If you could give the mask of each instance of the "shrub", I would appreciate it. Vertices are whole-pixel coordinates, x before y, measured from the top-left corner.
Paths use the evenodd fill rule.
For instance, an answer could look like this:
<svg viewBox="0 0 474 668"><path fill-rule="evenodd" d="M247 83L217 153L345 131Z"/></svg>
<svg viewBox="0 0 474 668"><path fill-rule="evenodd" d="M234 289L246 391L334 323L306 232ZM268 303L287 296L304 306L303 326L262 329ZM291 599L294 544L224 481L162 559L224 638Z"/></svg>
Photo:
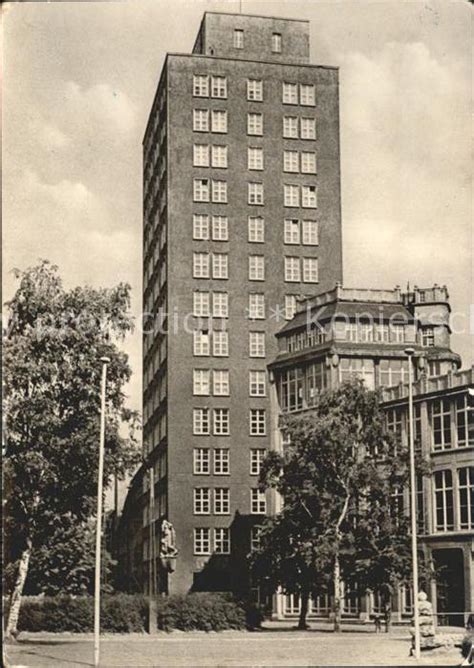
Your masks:
<svg viewBox="0 0 474 668"><path fill-rule="evenodd" d="M218 593L193 593L185 596L176 595L158 599L158 628L168 631L174 629L186 631L194 630L211 631L219 631L229 629L244 629L246 624L244 609L229 595Z"/></svg>
<svg viewBox="0 0 474 668"><path fill-rule="evenodd" d="M86 596L80 597L59 596L47 597L25 598L22 603L18 626L18 631L81 632L93 631L93 619L94 601L92 597ZM143 631L146 627L148 610L146 600L141 596L120 594L102 597L101 614L101 630L107 632L124 632Z"/></svg>

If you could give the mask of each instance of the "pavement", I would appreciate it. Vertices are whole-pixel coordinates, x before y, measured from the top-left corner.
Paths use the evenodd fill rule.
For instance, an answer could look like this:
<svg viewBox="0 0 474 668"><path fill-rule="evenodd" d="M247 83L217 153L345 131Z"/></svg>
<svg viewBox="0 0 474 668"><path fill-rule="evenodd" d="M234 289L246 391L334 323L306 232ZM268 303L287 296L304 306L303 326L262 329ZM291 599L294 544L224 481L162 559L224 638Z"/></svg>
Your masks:
<svg viewBox="0 0 474 668"><path fill-rule="evenodd" d="M270 627L258 632L228 631L216 633L174 631L170 633L159 632L152 636L145 634L105 634L101 636L100 666L104 668L109 666L128 668L151 666L171 668L219 666L227 667L328 666L403 666L430 665L459 666L462 660L459 647L422 654L419 662L409 656L410 640L408 628L397 627L388 634L383 633L375 634L373 628L345 629L337 635L329 628L315 628L302 632L289 627ZM74 634L28 633L22 632L16 643L4 646L4 664L10 668L31 667L49 667L80 668L93 665L93 634Z"/></svg>

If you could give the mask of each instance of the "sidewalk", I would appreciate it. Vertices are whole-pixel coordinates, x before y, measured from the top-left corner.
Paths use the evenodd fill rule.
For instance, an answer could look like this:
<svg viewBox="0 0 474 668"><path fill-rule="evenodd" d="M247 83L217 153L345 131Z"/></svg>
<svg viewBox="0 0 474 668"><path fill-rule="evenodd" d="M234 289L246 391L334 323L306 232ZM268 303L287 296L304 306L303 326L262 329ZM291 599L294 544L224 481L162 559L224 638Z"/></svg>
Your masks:
<svg viewBox="0 0 474 668"><path fill-rule="evenodd" d="M423 655L419 663L409 656L410 639L407 628L396 628L389 634L376 634L367 630L345 630L339 635L326 630L295 631L288 627L275 631L273 623L270 628L257 632L226 631L219 633L189 632L158 633L154 636L138 634L101 636L101 666L125 667L129 668L151 666L176 668L214 666L343 666L347 665L360 666L382 665L399 666L434 665L456 666L461 663L461 654L458 648ZM29 666L79 668L93 665L93 634L44 634L22 633L17 643L4 648L4 664L11 667Z"/></svg>

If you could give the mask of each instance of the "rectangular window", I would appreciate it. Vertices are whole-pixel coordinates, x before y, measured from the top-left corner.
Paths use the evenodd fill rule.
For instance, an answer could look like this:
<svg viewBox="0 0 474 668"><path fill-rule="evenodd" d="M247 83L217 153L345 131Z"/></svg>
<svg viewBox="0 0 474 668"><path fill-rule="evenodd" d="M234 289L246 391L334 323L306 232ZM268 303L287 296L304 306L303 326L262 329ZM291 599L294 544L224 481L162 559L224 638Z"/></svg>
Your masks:
<svg viewBox="0 0 474 668"><path fill-rule="evenodd" d="M210 336L208 331L199 330L193 332L193 354L196 356L206 356L210 355Z"/></svg>
<svg viewBox="0 0 474 668"><path fill-rule="evenodd" d="M196 396L208 396L210 393L210 371L205 369L193 369L193 394Z"/></svg>
<svg viewBox="0 0 474 668"><path fill-rule="evenodd" d="M303 282L308 283L318 283L318 258L303 258Z"/></svg>
<svg viewBox="0 0 474 668"><path fill-rule="evenodd" d="M248 183L248 203L252 205L264 205L264 198L263 183L256 183L250 182L252 183Z"/></svg>
<svg viewBox="0 0 474 668"><path fill-rule="evenodd" d="M212 183L212 203L227 203L227 181L213 180Z"/></svg>
<svg viewBox="0 0 474 668"><path fill-rule="evenodd" d="M298 117L290 116L283 116L283 138L298 138Z"/></svg>
<svg viewBox="0 0 474 668"><path fill-rule="evenodd" d="M215 98L226 99L227 97L227 81L226 77L222 76L217 76L213 75L211 78L211 97Z"/></svg>
<svg viewBox="0 0 474 668"><path fill-rule="evenodd" d="M230 514L230 490L227 488L214 488L214 514L219 515L226 514Z"/></svg>
<svg viewBox="0 0 474 668"><path fill-rule="evenodd" d="M263 281L265 278L265 272L264 255L250 255L248 259L249 263L249 275L248 273L249 280Z"/></svg>
<svg viewBox="0 0 474 668"><path fill-rule="evenodd" d="M228 448L214 448L214 462L213 460L214 467L214 475L230 475L230 454Z"/></svg>
<svg viewBox="0 0 474 668"><path fill-rule="evenodd" d="M263 135L263 113L247 113L247 131L248 135L259 136Z"/></svg>
<svg viewBox="0 0 474 668"><path fill-rule="evenodd" d="M207 292L195 291L193 294L193 315L197 317L209 317L210 313L210 294Z"/></svg>
<svg viewBox="0 0 474 668"><path fill-rule="evenodd" d="M227 396L230 394L229 375L229 370L213 370L213 396Z"/></svg>
<svg viewBox="0 0 474 668"><path fill-rule="evenodd" d="M266 500L265 493L260 491L258 488L253 488L250 490L251 494L251 506L250 510L251 514L266 514Z"/></svg>
<svg viewBox="0 0 474 668"><path fill-rule="evenodd" d="M283 172L299 172L299 155L298 151L290 150L284 150L283 159Z"/></svg>
<svg viewBox="0 0 474 668"><path fill-rule="evenodd" d="M266 413L265 409L250 409L250 435L255 436L264 436L266 433Z"/></svg>
<svg viewBox="0 0 474 668"><path fill-rule="evenodd" d="M259 526L252 526L251 529L250 545L251 551L255 551L259 549L261 545L260 535L261 533L261 527Z"/></svg>
<svg viewBox="0 0 474 668"><path fill-rule="evenodd" d="M266 454L266 449L257 449L250 449L250 475L259 475L262 462L265 458Z"/></svg>
<svg viewBox="0 0 474 668"><path fill-rule="evenodd" d="M302 151L301 154L301 173L316 174L317 170L316 163L316 152L310 152Z"/></svg>
<svg viewBox="0 0 474 668"><path fill-rule="evenodd" d="M286 320L291 320L294 316L296 311L297 301L296 295L285 295L285 303L284 310L285 308L284 316Z"/></svg>
<svg viewBox="0 0 474 668"><path fill-rule="evenodd" d="M317 208L317 190L316 186L302 186L302 208Z"/></svg>
<svg viewBox="0 0 474 668"><path fill-rule="evenodd" d="M229 408L216 408L213 412L213 434L218 436L229 435L230 431L229 418Z"/></svg>
<svg viewBox="0 0 474 668"><path fill-rule="evenodd" d="M298 219L284 219L284 244L300 244L300 227Z"/></svg>
<svg viewBox="0 0 474 668"><path fill-rule="evenodd" d="M217 317L228 318L228 292L214 292L212 296L213 297L212 304L212 313L213 317Z"/></svg>
<svg viewBox="0 0 474 668"><path fill-rule="evenodd" d="M212 336L213 350L213 356L220 357L226 357L229 355L228 332L226 331L214 331Z"/></svg>
<svg viewBox="0 0 474 668"><path fill-rule="evenodd" d="M300 84L300 104L303 106L315 106L315 86L311 84Z"/></svg>
<svg viewBox="0 0 474 668"><path fill-rule="evenodd" d="M248 170L263 170L263 148L259 147L248 147Z"/></svg>
<svg viewBox="0 0 474 668"><path fill-rule="evenodd" d="M249 396L255 397L258 396L266 396L266 371L249 371Z"/></svg>
<svg viewBox="0 0 474 668"><path fill-rule="evenodd" d="M212 110L211 121L211 127L213 133L227 133L227 110Z"/></svg>
<svg viewBox="0 0 474 668"><path fill-rule="evenodd" d="M194 555L208 555L211 553L210 534L210 528L194 528Z"/></svg>
<svg viewBox="0 0 474 668"><path fill-rule="evenodd" d="M228 220L227 216L212 216L212 237L213 241L228 241Z"/></svg>
<svg viewBox="0 0 474 668"><path fill-rule="evenodd" d="M301 270L300 259L297 257L288 257L287 255L284 260L285 281L290 282L301 282Z"/></svg>
<svg viewBox="0 0 474 668"><path fill-rule="evenodd" d="M210 452L209 448L194 448L193 453L193 473L196 475L210 475Z"/></svg>
<svg viewBox="0 0 474 668"><path fill-rule="evenodd" d="M389 342L389 329L388 325L375 324L374 329L374 340L377 342Z"/></svg>
<svg viewBox="0 0 474 668"><path fill-rule="evenodd" d="M474 467L464 467L458 469L458 496L459 518L459 527L461 530L470 529L474 529Z"/></svg>
<svg viewBox="0 0 474 668"><path fill-rule="evenodd" d="M249 302L248 311L250 319L265 319L265 299L264 294L258 293L250 293L249 296Z"/></svg>
<svg viewBox="0 0 474 668"><path fill-rule="evenodd" d="M282 88L282 102L285 104L298 104L298 85L295 83L288 83L284 82Z"/></svg>
<svg viewBox="0 0 474 668"><path fill-rule="evenodd" d="M233 44L234 48L241 49L245 48L244 47L244 31L240 29L234 29L233 38Z"/></svg>
<svg viewBox="0 0 474 668"><path fill-rule="evenodd" d="M273 54L274 53L281 53L282 51L282 35L279 33L274 32L276 33L272 33L272 39L271 44Z"/></svg>
<svg viewBox="0 0 474 668"><path fill-rule="evenodd" d="M435 343L434 334L434 328L432 327L427 327L422 330L421 334L422 340L422 346L427 347L434 347Z"/></svg>
<svg viewBox="0 0 474 668"><path fill-rule="evenodd" d="M210 514L211 510L211 494L209 488L194 488L193 492L194 502L194 514L197 515Z"/></svg>
<svg viewBox="0 0 474 668"><path fill-rule="evenodd" d="M431 403L431 421L433 445L433 450L444 450L452 447L451 434L451 417L450 402L447 398L440 400L436 400Z"/></svg>
<svg viewBox="0 0 474 668"><path fill-rule="evenodd" d="M198 240L209 240L209 216L201 214L193 214L193 239Z"/></svg>
<svg viewBox="0 0 474 668"><path fill-rule="evenodd" d="M318 222L310 220L302 220L302 241L303 245L317 246L319 242L318 233Z"/></svg>
<svg viewBox="0 0 474 668"><path fill-rule="evenodd" d="M248 217L248 241L255 243L264 243L264 219L260 217Z"/></svg>
<svg viewBox="0 0 474 668"><path fill-rule="evenodd" d="M284 185L284 206L293 207L300 207L300 193L299 186L295 185Z"/></svg>
<svg viewBox="0 0 474 668"><path fill-rule="evenodd" d="M207 253L193 252L193 278L209 278L209 254Z"/></svg>
<svg viewBox="0 0 474 668"><path fill-rule="evenodd" d="M405 327L402 325L390 325L390 341L396 343L405 343Z"/></svg>
<svg viewBox="0 0 474 668"><path fill-rule="evenodd" d="M230 554L230 528L214 528L214 550L215 554Z"/></svg>
<svg viewBox="0 0 474 668"><path fill-rule="evenodd" d="M300 133L301 139L314 140L316 139L316 122L314 118L301 118L301 129Z"/></svg>
<svg viewBox="0 0 474 668"><path fill-rule="evenodd" d="M265 332L249 332L249 356L255 358L260 358L265 357Z"/></svg>
<svg viewBox="0 0 474 668"><path fill-rule="evenodd" d="M252 101L263 101L263 84L262 80L249 79L247 82L247 100Z"/></svg>
<svg viewBox="0 0 474 668"><path fill-rule="evenodd" d="M208 167L209 165L209 145L204 145L194 144L193 149L193 166Z"/></svg>
<svg viewBox="0 0 474 668"><path fill-rule="evenodd" d="M209 79L207 75L193 75L193 96L198 97L209 97Z"/></svg>
<svg viewBox="0 0 474 668"><path fill-rule="evenodd" d="M443 470L434 472L435 494L435 531L450 531L454 530L454 513L453 490L452 470Z"/></svg>
<svg viewBox="0 0 474 668"><path fill-rule="evenodd" d="M210 431L210 423L209 408L193 408L193 435L209 435Z"/></svg>
<svg viewBox="0 0 474 668"><path fill-rule="evenodd" d="M228 253L212 253L212 277L215 279L228 279Z"/></svg>
<svg viewBox="0 0 474 668"><path fill-rule="evenodd" d="M209 179L194 179L193 186L193 197L195 202L209 202L210 194Z"/></svg>
<svg viewBox="0 0 474 668"><path fill-rule="evenodd" d="M211 148L211 163L213 168L228 168L228 159L227 161L228 151L227 146L221 145L213 145Z"/></svg>
<svg viewBox="0 0 474 668"><path fill-rule="evenodd" d="M467 394L456 398L455 411L456 424L457 446L460 447L465 447L472 444L469 441L469 433L473 428L472 424L473 418L473 412L469 405Z"/></svg>
<svg viewBox="0 0 474 668"><path fill-rule="evenodd" d="M193 109L193 130L200 132L209 132L209 110Z"/></svg>

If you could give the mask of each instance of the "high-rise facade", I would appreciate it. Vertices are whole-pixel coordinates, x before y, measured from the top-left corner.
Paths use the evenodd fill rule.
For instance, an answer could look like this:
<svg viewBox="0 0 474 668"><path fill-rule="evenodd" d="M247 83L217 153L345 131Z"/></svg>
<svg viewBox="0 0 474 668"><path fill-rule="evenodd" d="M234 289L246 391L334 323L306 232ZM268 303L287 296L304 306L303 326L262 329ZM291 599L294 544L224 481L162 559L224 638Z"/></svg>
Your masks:
<svg viewBox="0 0 474 668"><path fill-rule="evenodd" d="M151 476L144 476L144 572L159 552L150 548L150 521L158 527L165 516L174 525L179 553L174 574L158 573L160 590L180 593L193 588L226 588L234 554L245 555L251 545L234 528L243 518L258 519L266 510L266 500L257 489L260 461L270 446L270 388L266 364L277 355L275 332L293 315L297 297L316 295L342 280L338 81L337 68L309 64L309 24L305 21L206 12L192 54L167 54L144 137L144 311L149 314L143 345L144 400L144 460L153 473L153 503L148 503Z"/></svg>

